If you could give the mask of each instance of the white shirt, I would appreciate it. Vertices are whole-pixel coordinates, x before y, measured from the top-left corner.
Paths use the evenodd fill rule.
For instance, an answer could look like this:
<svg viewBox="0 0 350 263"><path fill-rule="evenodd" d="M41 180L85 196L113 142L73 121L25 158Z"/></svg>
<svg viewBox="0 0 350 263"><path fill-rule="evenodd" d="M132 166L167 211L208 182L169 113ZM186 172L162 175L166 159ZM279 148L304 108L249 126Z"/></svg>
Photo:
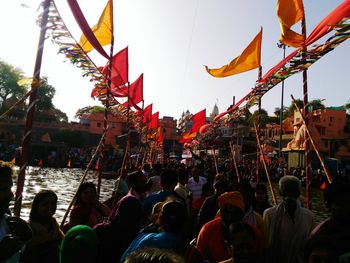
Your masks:
<svg viewBox="0 0 350 263"><path fill-rule="evenodd" d="M192 177L189 179L187 185L186 183L186 188L192 192L193 200L199 199L200 198L202 193L202 189L203 185L207 182L207 179L205 177L199 176L199 179L197 183Z"/></svg>

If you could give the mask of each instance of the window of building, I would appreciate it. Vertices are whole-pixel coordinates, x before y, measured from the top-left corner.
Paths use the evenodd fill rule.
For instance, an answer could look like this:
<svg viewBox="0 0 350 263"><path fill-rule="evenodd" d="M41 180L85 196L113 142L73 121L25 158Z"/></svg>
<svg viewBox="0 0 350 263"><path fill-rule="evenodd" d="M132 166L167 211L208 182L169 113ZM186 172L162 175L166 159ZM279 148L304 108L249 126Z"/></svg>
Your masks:
<svg viewBox="0 0 350 263"><path fill-rule="evenodd" d="M101 123L97 122L97 127L101 127Z"/></svg>
<svg viewBox="0 0 350 263"><path fill-rule="evenodd" d="M334 121L334 117L330 117L329 121L332 122Z"/></svg>

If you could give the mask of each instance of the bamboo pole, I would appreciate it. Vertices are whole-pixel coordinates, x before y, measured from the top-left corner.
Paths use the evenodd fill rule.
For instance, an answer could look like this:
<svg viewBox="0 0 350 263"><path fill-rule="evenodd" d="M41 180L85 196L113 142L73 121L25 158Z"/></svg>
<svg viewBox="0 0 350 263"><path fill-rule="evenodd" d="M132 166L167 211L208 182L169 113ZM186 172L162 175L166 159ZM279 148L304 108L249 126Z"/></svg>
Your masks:
<svg viewBox="0 0 350 263"><path fill-rule="evenodd" d="M24 102L27 98L32 92L32 90L29 91L20 99L7 110L7 111L0 115L0 119L4 118L7 115L15 109L15 107Z"/></svg>
<svg viewBox="0 0 350 263"><path fill-rule="evenodd" d="M306 183L306 191L305 195L306 203L306 207L309 208L310 206L311 201L311 197L309 189L309 183L311 175L311 161L309 140L307 140L307 136L306 135L305 148L305 161ZM305 126L307 127L309 121L308 118L308 90L307 73L307 69L306 67L303 71L303 100L304 104L303 111L303 115L302 115L305 121ZM301 22L302 32L304 39L306 39L306 23L305 16L304 16ZM306 46L304 46L303 49L302 54L302 58L301 58L304 63L306 62Z"/></svg>
<svg viewBox="0 0 350 263"><path fill-rule="evenodd" d="M240 176L238 168L236 161L235 155L235 151L232 143L230 140L230 147L233 160L237 176L238 180L238 183L240 183L241 179L240 181Z"/></svg>
<svg viewBox="0 0 350 263"><path fill-rule="evenodd" d="M268 180L269 185L272 197L272 198L274 205L277 205L277 201L276 198L272 185L270 177L265 160L264 156L260 142L260 140L258 135L258 131L255 123L254 122L254 126L256 134L257 143L259 150L260 153L263 158L263 165L265 170L266 176Z"/></svg>
<svg viewBox="0 0 350 263"><path fill-rule="evenodd" d="M214 163L216 171L216 174L218 174L218 166L216 158L215 149L215 148L216 147L212 146L213 155Z"/></svg>
<svg viewBox="0 0 350 263"><path fill-rule="evenodd" d="M92 164L100 150L103 141L105 137L106 133L104 133L101 138L99 143L96 149L87 166L81 179L80 180L79 185L70 203L69 204L65 214L61 222L60 227L62 228L64 225L65 221L76 198L77 193L80 186L85 180L86 177L88 172L89 171Z"/></svg>
<svg viewBox="0 0 350 263"><path fill-rule="evenodd" d="M296 103L295 99L294 98L292 94L291 96L293 103L295 106L302 119L303 124L305 125L305 129L307 133L309 139L315 151L323 169L325 173L328 183L332 184L332 179L330 175L329 174L328 170L325 165L321 156L315 144L313 139L312 138L311 134L307 126L304 118L299 108Z"/></svg>
<svg viewBox="0 0 350 263"><path fill-rule="evenodd" d="M22 141L22 148L20 166L19 175L18 175L16 192L15 194L14 215L18 217L20 216L22 200L22 194L24 186L25 180L25 171L28 163L28 159L30 150L30 146L35 107L37 100L37 90L40 85L40 78L41 68L43 53L45 38L47 27L48 16L50 4L51 0L45 0L43 4L43 13L41 23L41 29L39 39L34 70L32 83L31 84L31 90L29 100L29 105L26 116L26 120L24 134Z"/></svg>

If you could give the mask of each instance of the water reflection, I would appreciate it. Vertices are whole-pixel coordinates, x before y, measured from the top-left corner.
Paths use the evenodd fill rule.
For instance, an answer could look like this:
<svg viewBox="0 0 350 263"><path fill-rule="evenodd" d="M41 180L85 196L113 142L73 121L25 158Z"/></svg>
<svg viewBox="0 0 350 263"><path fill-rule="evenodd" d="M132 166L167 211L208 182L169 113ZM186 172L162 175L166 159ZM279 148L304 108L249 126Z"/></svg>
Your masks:
<svg viewBox="0 0 350 263"><path fill-rule="evenodd" d="M41 189L49 189L55 192L58 197L57 210L55 216L58 222L60 223L78 187L84 171L80 169L56 169L46 168L40 169L36 167L28 167L26 174L26 179L23 194L21 213L21 217L26 220L29 218L30 209L33 198ZM113 190L115 180L113 179L105 180L107 179L102 179L101 186L101 196L100 200L103 201L109 198ZM94 172L89 172L86 178L86 181L93 181L97 184L97 179ZM17 176L14 177L14 190L16 186ZM10 206L13 207L13 201Z"/></svg>
<svg viewBox="0 0 350 263"><path fill-rule="evenodd" d="M84 171L80 169L54 169L48 168L40 169L36 167L28 167L26 174L26 180L23 195L21 214L21 217L26 220L29 218L31 203L36 193L43 189L49 189L53 191L57 194L58 198L57 210L55 215L59 223L60 223L73 196L79 185L81 177ZM319 222L326 218L329 214L324 205L322 197L322 192L316 188L311 188L312 204L312 209L315 214L316 222ZM101 196L100 200L103 201L109 198L113 190L115 179L102 179L101 188ZM97 185L97 179L94 172L89 172L86 178L87 181L94 181ZM278 184L273 184L275 193L279 203L280 199L278 193ZM305 188L302 188L301 202L305 205ZM14 189L16 185L16 176L14 179Z"/></svg>

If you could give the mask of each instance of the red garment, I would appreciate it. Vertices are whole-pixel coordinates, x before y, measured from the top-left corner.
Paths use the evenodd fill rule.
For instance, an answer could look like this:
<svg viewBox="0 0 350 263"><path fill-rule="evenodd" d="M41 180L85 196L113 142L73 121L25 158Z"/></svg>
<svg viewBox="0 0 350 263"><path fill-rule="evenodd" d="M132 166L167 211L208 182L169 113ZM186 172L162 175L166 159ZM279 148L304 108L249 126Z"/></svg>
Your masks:
<svg viewBox="0 0 350 263"><path fill-rule="evenodd" d="M201 253L203 257L211 262L218 262L226 260L231 258L229 247L227 246L222 227L221 217L220 216L205 224L201 229L199 234L197 238L197 242L196 246ZM254 225L252 227L255 233L256 241L256 247L259 257L262 253L262 234Z"/></svg>
<svg viewBox="0 0 350 263"><path fill-rule="evenodd" d="M197 238L197 243L196 245L203 257L211 262L217 262L229 259L231 256L229 252L229 249L226 244L222 229L222 224L221 217L217 217L204 225L201 229L199 234Z"/></svg>
<svg viewBox="0 0 350 263"><path fill-rule="evenodd" d="M72 210L70 214L70 220L74 219L78 219L81 223L82 224L92 227L93 227L100 222L99 218L98 213L95 208L88 208L84 206L80 205L76 205Z"/></svg>

